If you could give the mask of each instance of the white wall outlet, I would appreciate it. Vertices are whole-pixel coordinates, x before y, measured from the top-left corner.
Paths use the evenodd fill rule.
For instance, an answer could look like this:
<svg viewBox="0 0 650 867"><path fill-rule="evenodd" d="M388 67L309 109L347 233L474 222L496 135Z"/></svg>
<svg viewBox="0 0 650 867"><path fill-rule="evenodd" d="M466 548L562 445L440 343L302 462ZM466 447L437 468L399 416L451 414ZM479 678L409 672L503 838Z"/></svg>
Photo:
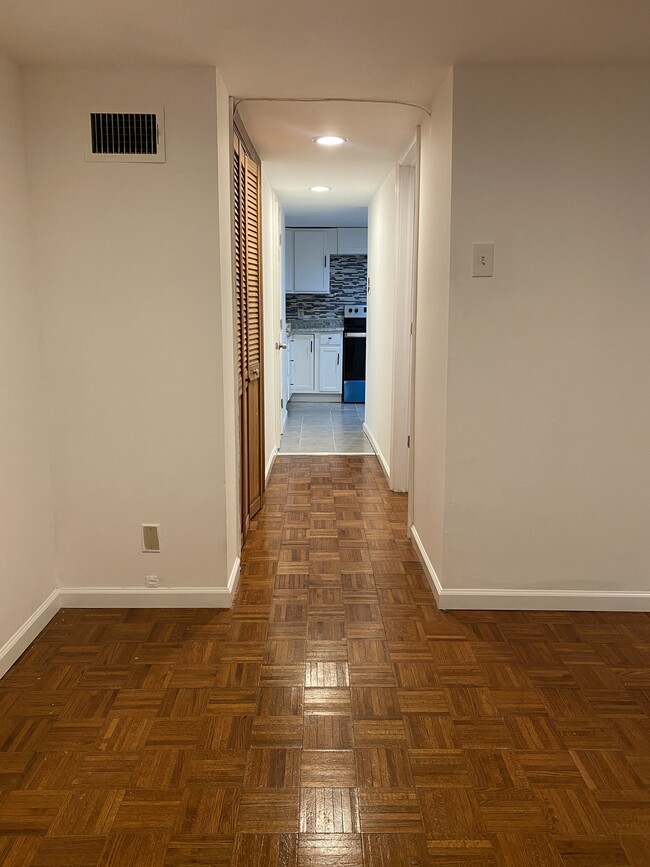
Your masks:
<svg viewBox="0 0 650 867"><path fill-rule="evenodd" d="M473 243L473 266L472 277L492 277L494 272L494 243Z"/></svg>
<svg viewBox="0 0 650 867"><path fill-rule="evenodd" d="M142 553L156 553L160 551L159 528L160 524L142 524Z"/></svg>
<svg viewBox="0 0 650 867"><path fill-rule="evenodd" d="M152 588L159 587L160 585L160 580L159 576L155 575L145 575L145 586Z"/></svg>

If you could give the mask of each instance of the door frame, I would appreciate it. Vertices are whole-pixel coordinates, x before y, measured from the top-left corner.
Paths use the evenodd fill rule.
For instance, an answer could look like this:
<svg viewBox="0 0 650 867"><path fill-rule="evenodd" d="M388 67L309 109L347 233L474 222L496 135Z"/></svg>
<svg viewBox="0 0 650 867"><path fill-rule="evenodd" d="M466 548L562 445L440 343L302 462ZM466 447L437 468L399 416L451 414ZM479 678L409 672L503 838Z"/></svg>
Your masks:
<svg viewBox="0 0 650 867"><path fill-rule="evenodd" d="M288 417L288 403L290 396L290 376L289 345L286 329L286 296L285 292L286 276L286 232L284 214L282 207L276 199L276 224L278 236L278 278L275 290L275 296L278 307L280 320L279 342L277 348L280 354L279 374L278 378L280 409L280 427L277 448L279 449Z"/></svg>
<svg viewBox="0 0 650 867"><path fill-rule="evenodd" d="M415 136L398 163L396 192L397 226L397 264L396 301L394 309L393 400L391 426L390 485L391 489L399 492L412 491L413 416L414 412L413 400L414 362L415 357L418 238L420 130L418 126Z"/></svg>

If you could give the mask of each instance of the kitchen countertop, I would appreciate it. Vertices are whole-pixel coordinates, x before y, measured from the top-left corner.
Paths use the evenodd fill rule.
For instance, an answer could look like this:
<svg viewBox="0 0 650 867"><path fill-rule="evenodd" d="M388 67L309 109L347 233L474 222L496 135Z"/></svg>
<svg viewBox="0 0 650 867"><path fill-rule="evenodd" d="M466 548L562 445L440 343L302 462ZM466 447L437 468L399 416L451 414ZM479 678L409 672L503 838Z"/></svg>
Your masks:
<svg viewBox="0 0 650 867"><path fill-rule="evenodd" d="M340 319L324 320L303 319L301 320L294 320L287 322L287 333L295 334L300 333L340 332L344 331ZM291 326L291 330L289 332L289 326Z"/></svg>

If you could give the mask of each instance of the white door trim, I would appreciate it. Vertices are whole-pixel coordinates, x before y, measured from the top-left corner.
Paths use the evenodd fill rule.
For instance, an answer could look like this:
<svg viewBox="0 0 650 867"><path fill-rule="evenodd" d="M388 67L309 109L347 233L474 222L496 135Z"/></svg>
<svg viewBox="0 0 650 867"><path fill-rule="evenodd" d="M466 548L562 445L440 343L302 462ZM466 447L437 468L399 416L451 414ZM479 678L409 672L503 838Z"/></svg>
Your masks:
<svg viewBox="0 0 650 867"><path fill-rule="evenodd" d="M413 491L412 470L413 441L414 391L417 285L419 198L420 129L416 127L415 137L398 163L397 178L397 280L394 325L393 400L391 423L390 486L393 491ZM412 523L412 503L409 495L409 528Z"/></svg>
<svg viewBox="0 0 650 867"><path fill-rule="evenodd" d="M411 325L408 385L409 398L408 413L407 483L408 499L408 515L407 526L409 534L413 523L414 508L413 503L414 475L414 459L416 444L414 433L415 403L415 370L417 327L418 258L419 252L418 242L419 234L420 188L421 129L419 125L416 129L415 141L404 159L412 159L415 171L414 182L414 203L412 281L412 288L410 301Z"/></svg>
<svg viewBox="0 0 650 867"><path fill-rule="evenodd" d="M411 328L412 322L412 299L414 288L414 277L413 266L415 238L415 169L412 158L406 155L406 161L397 167L396 203L397 213L397 267L394 311L392 391L393 401L391 420L391 445L389 458L390 472L390 488L395 491L408 491L408 486L410 407ZM414 144L408 153L413 152Z"/></svg>

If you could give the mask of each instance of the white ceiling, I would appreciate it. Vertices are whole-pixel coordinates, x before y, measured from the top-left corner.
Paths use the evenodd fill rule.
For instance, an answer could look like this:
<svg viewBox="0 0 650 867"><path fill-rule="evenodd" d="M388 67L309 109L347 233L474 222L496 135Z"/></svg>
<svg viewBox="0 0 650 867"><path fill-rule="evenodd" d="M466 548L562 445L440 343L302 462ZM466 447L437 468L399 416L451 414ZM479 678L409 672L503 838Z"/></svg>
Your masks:
<svg viewBox="0 0 650 867"><path fill-rule="evenodd" d="M346 212L359 205L366 206L398 157L406 150L416 127L424 113L417 109L385 104L248 102L240 105L239 112L262 160L271 182L293 225L311 213L312 225L355 225L353 215ZM348 138L348 142L338 147L324 147L314 143L313 138L320 134L337 134ZM314 185L331 186L331 192L314 194L308 188Z"/></svg>
<svg viewBox="0 0 650 867"><path fill-rule="evenodd" d="M429 105L447 67L457 63L650 63L650 0L322 0L110 0L0 0L0 46L21 64L215 64L232 94L238 97L336 97L397 100ZM316 183L331 184L327 209L365 204L405 145L418 118L418 112L402 108L326 103L315 105L245 103L240 111L286 207L304 214L314 198L305 188ZM349 137L350 144L328 155L311 143L313 134L337 131Z"/></svg>

